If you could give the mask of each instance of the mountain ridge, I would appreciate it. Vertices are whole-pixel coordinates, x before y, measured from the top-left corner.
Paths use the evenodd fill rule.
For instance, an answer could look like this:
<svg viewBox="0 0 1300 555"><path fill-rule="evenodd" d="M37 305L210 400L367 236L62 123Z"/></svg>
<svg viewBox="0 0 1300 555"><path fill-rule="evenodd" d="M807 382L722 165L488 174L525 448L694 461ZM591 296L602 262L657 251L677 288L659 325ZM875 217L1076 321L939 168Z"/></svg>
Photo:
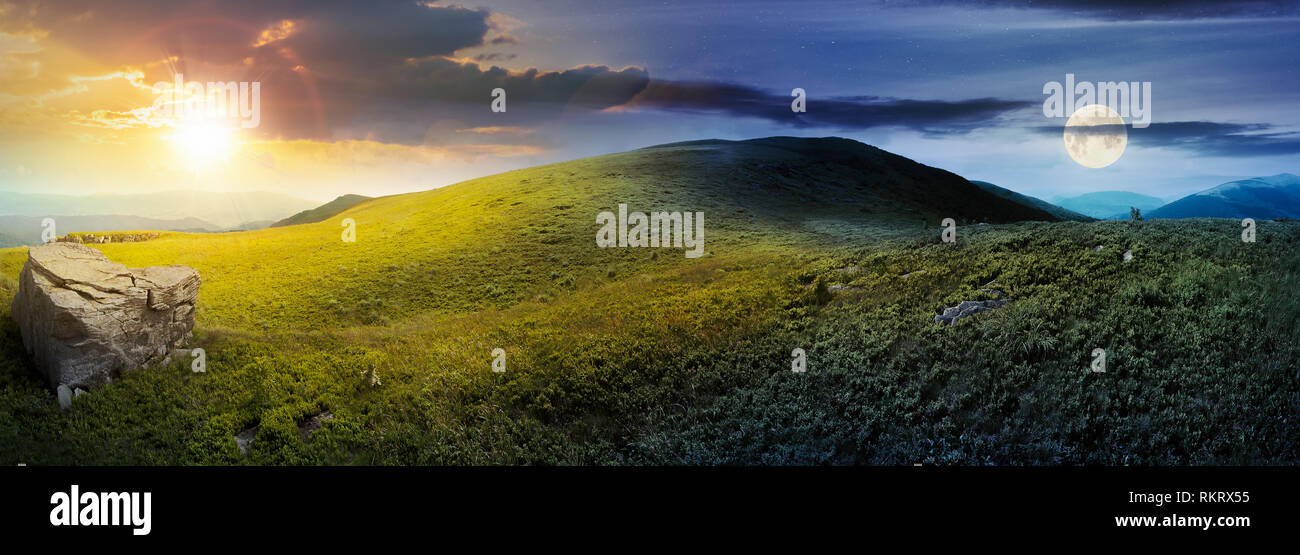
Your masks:
<svg viewBox="0 0 1300 555"><path fill-rule="evenodd" d="M1288 172L1274 175L1231 181L1179 199L1149 213L1152 218L1179 218L1202 217L1273 219L1282 218L1300 218L1300 176Z"/></svg>
<svg viewBox="0 0 1300 555"><path fill-rule="evenodd" d="M333 216L358 204L372 199L372 197L354 194L346 194L338 197L330 202L309 210L304 210L286 218L271 223L268 227L279 227L320 222Z"/></svg>

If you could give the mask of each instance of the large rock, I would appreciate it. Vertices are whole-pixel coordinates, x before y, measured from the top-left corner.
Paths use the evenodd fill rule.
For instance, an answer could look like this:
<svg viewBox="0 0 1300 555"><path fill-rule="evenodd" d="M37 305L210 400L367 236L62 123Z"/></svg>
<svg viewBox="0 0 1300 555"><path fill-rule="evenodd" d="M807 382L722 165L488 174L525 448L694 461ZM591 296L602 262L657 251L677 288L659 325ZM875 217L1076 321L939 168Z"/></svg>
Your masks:
<svg viewBox="0 0 1300 555"><path fill-rule="evenodd" d="M56 242L30 248L28 260L23 268L11 312L20 327L25 347L52 386L64 385L92 390L119 376L122 371L136 368L189 340L193 327L193 308L201 281L197 270L183 266L154 267L131 269L111 261L98 251L80 244Z"/></svg>

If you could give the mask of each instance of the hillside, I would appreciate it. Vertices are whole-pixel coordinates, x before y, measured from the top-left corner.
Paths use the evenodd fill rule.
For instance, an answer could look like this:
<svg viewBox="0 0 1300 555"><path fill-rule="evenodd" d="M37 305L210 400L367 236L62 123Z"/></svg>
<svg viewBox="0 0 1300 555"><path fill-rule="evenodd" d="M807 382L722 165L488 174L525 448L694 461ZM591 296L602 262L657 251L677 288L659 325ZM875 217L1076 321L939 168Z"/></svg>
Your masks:
<svg viewBox="0 0 1300 555"><path fill-rule="evenodd" d="M1183 198L1148 213L1151 218L1189 218L1198 217L1275 219L1280 218L1300 218L1300 176L1284 173L1276 175L1229 182Z"/></svg>
<svg viewBox="0 0 1300 555"><path fill-rule="evenodd" d="M343 211L372 198L366 196L351 194L338 197L325 204L309 210L305 210L287 218L272 223L269 227L279 227L309 223L316 223L332 217Z"/></svg>
<svg viewBox="0 0 1300 555"><path fill-rule="evenodd" d="M852 140L836 138L808 139L788 137L772 137L745 141L707 140L665 144L633 152L640 155L685 161L709 183L714 193L731 196L734 202L745 204L756 213L778 219L813 213L835 214L850 220L896 223L925 221L934 226L944 217L967 222L1056 221L1047 211L993 195L957 175Z"/></svg>
<svg viewBox="0 0 1300 555"><path fill-rule="evenodd" d="M1092 221L1094 218L1060 207L1037 198L1021 194L988 182L972 180L971 182L986 191L1005 199L1042 210L1062 221Z"/></svg>
<svg viewBox="0 0 1300 555"><path fill-rule="evenodd" d="M1122 191L1102 191L1056 200L1055 204L1066 209L1099 219L1128 219L1130 215L1130 208L1135 207L1145 214L1162 206L1166 203L1159 198L1132 192Z"/></svg>
<svg viewBox="0 0 1300 555"><path fill-rule="evenodd" d="M25 249L0 249L0 464L1084 464L1294 464L1300 431L1286 423L1300 402L1300 294L1291 283L1300 266L1297 223L1261 222L1259 243L1243 244L1232 221L1050 222L1051 214L989 194L958 176L846 139L771 139L682 143L525 169L423 192L372 199L318 223L222 234L167 233L146 242L93 245L127 267L184 263L203 275L196 310L196 344L207 352L207 373L193 374L183 361L135 372L59 411L51 393L27 365L8 310ZM623 204L631 210L704 211L706 255L687 259L683 248L598 248L596 215ZM947 327L935 323L934 315L965 300L996 298L990 282L1013 303ZM938 241L941 217L996 225L959 225L955 245ZM1090 353L1099 346L1111 353L1108 373L1088 373ZM807 349L808 372L790 372L794 348ZM356 243L342 241L342 219L355 220ZM492 372L496 348L505 352L505 372ZM237 435L256 438L242 453Z"/></svg>

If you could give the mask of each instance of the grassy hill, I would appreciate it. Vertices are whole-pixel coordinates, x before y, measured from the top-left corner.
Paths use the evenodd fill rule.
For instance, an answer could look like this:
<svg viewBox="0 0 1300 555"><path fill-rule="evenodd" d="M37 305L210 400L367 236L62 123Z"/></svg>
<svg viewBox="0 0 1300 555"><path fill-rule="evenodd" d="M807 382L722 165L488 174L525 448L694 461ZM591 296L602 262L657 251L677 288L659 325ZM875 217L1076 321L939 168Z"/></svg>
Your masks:
<svg viewBox="0 0 1300 555"><path fill-rule="evenodd" d="M988 193L959 177L847 139L773 139L681 143L515 171L419 193L372 199L319 223L226 234L165 233L149 242L94 245L128 266L185 263L204 276L196 313L196 344L207 351L208 372L193 374L185 362L137 371L59 411L51 393L28 366L8 310L26 249L0 249L0 464L493 464L782 463L833 464L1294 463L1300 442L1294 414L1300 403L1296 240L1300 224L1262 221L1257 244L1242 244L1234 221L1056 222L1045 212ZM689 260L680 248L596 248L596 215L624 203L632 210L704 211L706 256ZM934 324L934 314L963 300L988 298L991 279L1014 303L949 327ZM948 216L961 222L956 245L940 243L938 221ZM1106 374L1087 372L1093 348L1110 352ZM807 350L808 372L790 372L793 348ZM356 222L356 243L341 241L343 218ZM307 424L326 410L333 416L309 437ZM506 372L491 371L496 348L506 351ZM241 432L256 434L246 456L235 439Z"/></svg>
<svg viewBox="0 0 1300 555"><path fill-rule="evenodd" d="M280 227L299 224L320 222L332 217L347 209L372 198L366 196L351 194L340 196L330 202L315 208L302 211L289 217L273 223L268 227Z"/></svg>

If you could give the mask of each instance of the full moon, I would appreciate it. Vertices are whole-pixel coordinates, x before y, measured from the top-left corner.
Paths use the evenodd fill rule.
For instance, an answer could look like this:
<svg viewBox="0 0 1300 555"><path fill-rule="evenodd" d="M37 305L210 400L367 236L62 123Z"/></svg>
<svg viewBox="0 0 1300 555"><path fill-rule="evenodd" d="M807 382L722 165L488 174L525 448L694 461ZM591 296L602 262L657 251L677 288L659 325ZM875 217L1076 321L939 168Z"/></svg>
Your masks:
<svg viewBox="0 0 1300 555"><path fill-rule="evenodd" d="M1080 165L1091 168L1100 168L1108 166L1118 160L1125 150L1127 142L1127 133L1123 119L1115 111L1104 105L1092 104L1078 109L1067 121L1064 132L1064 143L1068 154Z"/></svg>

